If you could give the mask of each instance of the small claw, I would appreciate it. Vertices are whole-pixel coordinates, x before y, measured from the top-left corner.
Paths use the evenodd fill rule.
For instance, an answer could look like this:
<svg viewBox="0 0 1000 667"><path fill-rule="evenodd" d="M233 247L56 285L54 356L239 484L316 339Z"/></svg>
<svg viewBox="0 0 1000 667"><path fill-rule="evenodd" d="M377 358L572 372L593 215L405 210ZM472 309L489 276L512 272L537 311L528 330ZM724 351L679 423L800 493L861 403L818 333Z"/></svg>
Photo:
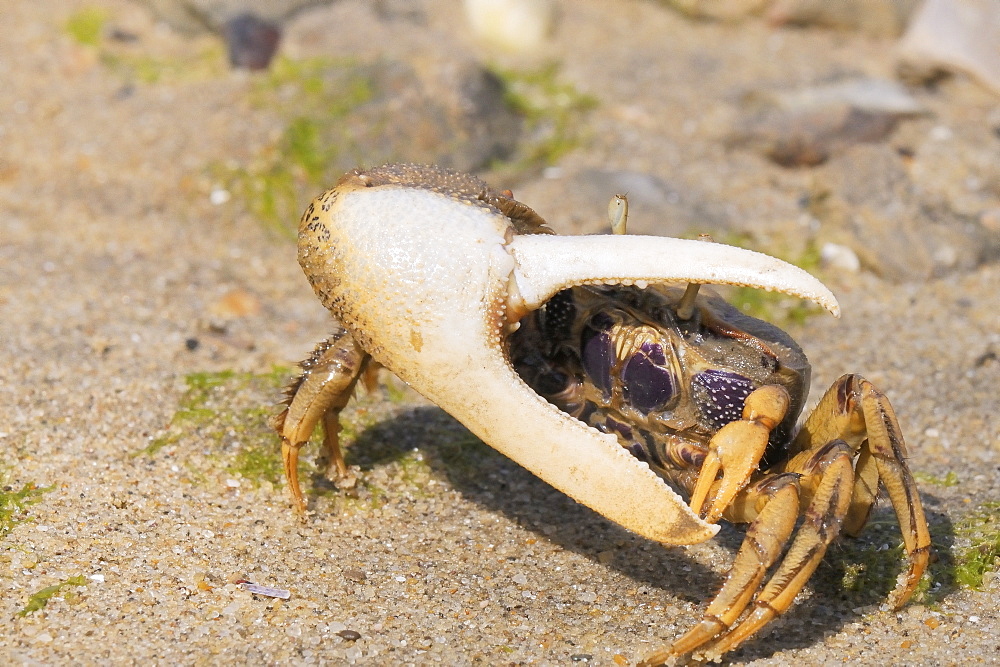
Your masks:
<svg viewBox="0 0 1000 667"><path fill-rule="evenodd" d="M789 394L783 387L776 385L765 385L751 392L744 402L743 419L725 425L712 438L709 444L710 449L703 464L695 487L691 495L690 508L710 523L717 522L739 493L747 484L765 451L771 431L784 417L790 402ZM721 468L722 478L716 479ZM703 508L708 499L708 506Z"/></svg>
<svg viewBox="0 0 1000 667"><path fill-rule="evenodd" d="M719 471L722 467L722 459L718 450L718 444L721 440L722 430L711 441L712 448L707 454L700 470L696 486L692 492L689 504L692 512L706 519L706 514L702 509L715 482ZM710 512L717 508L714 501L709 508Z"/></svg>
<svg viewBox="0 0 1000 667"><path fill-rule="evenodd" d="M302 494L298 477L297 465L300 446L294 446L289 443L287 439L282 438L281 448L284 467L288 488L291 493L296 512L300 518L304 518L306 513L306 502Z"/></svg>

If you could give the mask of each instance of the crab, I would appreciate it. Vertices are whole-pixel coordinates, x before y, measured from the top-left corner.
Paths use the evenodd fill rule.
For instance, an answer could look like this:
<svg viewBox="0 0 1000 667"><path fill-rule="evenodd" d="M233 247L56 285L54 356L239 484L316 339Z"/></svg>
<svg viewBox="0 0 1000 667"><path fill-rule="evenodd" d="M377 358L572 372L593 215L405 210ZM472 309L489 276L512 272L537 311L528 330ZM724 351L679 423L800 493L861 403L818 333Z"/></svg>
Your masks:
<svg viewBox="0 0 1000 667"><path fill-rule="evenodd" d="M809 386L809 364L799 346L781 329L743 314L701 284L742 285L807 298L839 316L837 300L823 284L802 269L759 253L716 243L624 234L628 199L615 197L610 210L615 235L557 236L532 209L472 176L433 166L397 164L350 172L306 209L299 228L299 261L317 296L339 322L332 336L319 344L288 391L285 409L275 417L289 489L300 516L307 510L297 474L298 453L321 421L331 476L343 487L354 482L339 445L339 416L360 380L370 384L383 366L451 415L482 440L569 496L635 533L666 545L696 544L715 536L720 519L749 524L729 574L699 623L669 646L645 659L649 666L680 657L715 658L733 649L789 608L839 533L859 534L882 487L886 490L900 524L907 562L888 603L899 608L912 596L927 566L931 540L897 420L886 396L858 374L840 377L796 430Z"/></svg>

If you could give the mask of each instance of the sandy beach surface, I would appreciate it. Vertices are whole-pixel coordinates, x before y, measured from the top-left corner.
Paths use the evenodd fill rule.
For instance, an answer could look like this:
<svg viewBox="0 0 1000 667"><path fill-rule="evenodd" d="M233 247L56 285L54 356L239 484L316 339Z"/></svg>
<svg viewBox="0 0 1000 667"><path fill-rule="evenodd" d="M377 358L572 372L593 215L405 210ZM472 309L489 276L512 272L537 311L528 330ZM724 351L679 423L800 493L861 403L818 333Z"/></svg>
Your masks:
<svg viewBox="0 0 1000 667"><path fill-rule="evenodd" d="M338 491L315 471L318 447L306 448L302 472L312 514L296 522L281 475L277 439L266 424L296 363L330 330L330 321L296 264L294 241L258 217L231 176L274 154L290 115L259 100L261 76L230 70L217 37L177 33L131 2L8 2L0 26L0 478L0 662L7 664L632 664L692 626L721 583L744 533L728 525L708 544L669 548L638 538L565 497L470 436L460 425L392 377L351 404L345 417L349 464L360 466L362 483L354 495ZM667 234L707 231L789 257L836 238L803 207L819 181L837 183L850 147L818 167L784 168L724 138L748 90L791 90L848 75L895 80L890 38L819 29L774 27L757 18L736 25L691 21L654 2L560 1L552 39L531 56L493 52L468 31L456 2L374 3L347 0L301 13L287 24L280 58L398 59L419 69L456 56L527 71L557 61L560 80L594 101L576 117L577 143L547 169L495 169L484 177L513 190L562 233L599 231L616 182L632 188L636 229ZM1000 464L1000 265L989 251L923 276L889 276L857 249L861 270L814 266L842 302L842 319L814 313L785 323L814 365L810 406L841 373L860 372L885 391L898 412L929 519L936 553L924 591L899 612L880 608L900 566L896 519L884 501L861 539L837 542L791 612L726 659L735 664L969 665L1000 661L1000 581L989 565L979 591L960 580L970 546L999 540ZM881 142L920 196L987 232L1000 218L1000 99L962 76L908 91L924 107ZM288 600L251 594L240 581L288 590ZM97 11L101 31L89 44L79 18ZM880 256L905 255L908 240ZM652 182L659 197L644 196L640 185Z"/></svg>

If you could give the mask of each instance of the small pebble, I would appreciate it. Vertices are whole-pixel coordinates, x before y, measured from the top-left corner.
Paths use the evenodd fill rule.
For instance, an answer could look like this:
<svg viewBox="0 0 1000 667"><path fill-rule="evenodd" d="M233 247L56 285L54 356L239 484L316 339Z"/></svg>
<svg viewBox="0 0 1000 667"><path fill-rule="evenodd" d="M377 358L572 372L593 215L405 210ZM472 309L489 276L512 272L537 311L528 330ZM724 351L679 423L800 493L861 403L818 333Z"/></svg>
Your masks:
<svg viewBox="0 0 1000 667"><path fill-rule="evenodd" d="M348 568L343 571L344 578L350 581L357 582L362 582L366 580L366 574L362 570L355 568Z"/></svg>
<svg viewBox="0 0 1000 667"><path fill-rule="evenodd" d="M345 629L337 633L341 638L347 641L355 641L361 638L362 635L357 631L349 629Z"/></svg>
<svg viewBox="0 0 1000 667"><path fill-rule="evenodd" d="M856 253L850 248L844 245L832 243L827 243L822 246L820 253L820 257L822 266L850 273L857 273L860 269L860 261Z"/></svg>
<svg viewBox="0 0 1000 667"><path fill-rule="evenodd" d="M231 195L229 191L221 188L216 188L211 191L209 198L210 202L214 205L221 205L226 203L231 199Z"/></svg>

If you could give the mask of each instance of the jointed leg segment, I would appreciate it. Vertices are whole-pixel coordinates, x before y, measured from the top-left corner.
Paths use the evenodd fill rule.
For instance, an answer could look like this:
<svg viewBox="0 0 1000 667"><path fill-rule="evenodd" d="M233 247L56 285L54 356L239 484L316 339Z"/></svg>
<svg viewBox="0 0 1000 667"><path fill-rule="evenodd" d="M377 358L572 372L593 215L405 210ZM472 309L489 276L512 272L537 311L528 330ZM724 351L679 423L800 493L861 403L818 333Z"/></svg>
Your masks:
<svg viewBox="0 0 1000 667"><path fill-rule="evenodd" d="M843 527L849 535L858 536L866 522L880 483L886 490L898 520L909 562L908 571L890 596L889 603L894 609L900 607L912 596L928 564L930 552L930 535L916 485L906 463L907 451L894 411L884 394L861 376L850 374L841 377L827 392L805 422L793 443L791 455L835 438L844 439L859 456L855 466L854 497Z"/></svg>
<svg viewBox="0 0 1000 667"><path fill-rule="evenodd" d="M745 412L744 419L721 429L711 441L705 463L692 487L692 507L715 520L720 516L737 523L751 523L723 587L707 608L704 619L670 647L647 658L642 664L655 666L670 657L691 653L713 658L733 649L789 608L842 529L855 536L864 528L880 484L886 488L898 518L910 566L888 602L897 608L907 601L915 589L928 563L930 538L916 486L906 464L906 449L893 411L885 396L860 376L847 375L839 379L819 403L792 444L787 459L747 483L738 484L745 462L730 455L726 471L726 449L731 447L729 437L716 441L728 429L747 438L747 451L761 451L760 410L755 421ZM768 571L779 558L794 530L794 539L766 586L759 588ZM745 407L754 405L760 388L750 395ZM782 416L784 411L772 411L763 423ZM804 519L796 532L795 525L801 515ZM765 442L771 425L762 432ZM733 480L737 480L737 491L732 492Z"/></svg>
<svg viewBox="0 0 1000 667"><path fill-rule="evenodd" d="M370 356L361 349L346 330L339 328L333 334L317 346L309 359L302 363L302 373L287 390L287 407L272 420L271 424L278 431L282 441L282 454L286 477L297 511L301 516L305 512L306 504L300 488L297 471L298 452L311 436L318 422L322 419L324 427L324 444L330 469L335 470L338 485L352 486L353 479L344 461L339 444L339 414L348 402L358 381L370 363Z"/></svg>

